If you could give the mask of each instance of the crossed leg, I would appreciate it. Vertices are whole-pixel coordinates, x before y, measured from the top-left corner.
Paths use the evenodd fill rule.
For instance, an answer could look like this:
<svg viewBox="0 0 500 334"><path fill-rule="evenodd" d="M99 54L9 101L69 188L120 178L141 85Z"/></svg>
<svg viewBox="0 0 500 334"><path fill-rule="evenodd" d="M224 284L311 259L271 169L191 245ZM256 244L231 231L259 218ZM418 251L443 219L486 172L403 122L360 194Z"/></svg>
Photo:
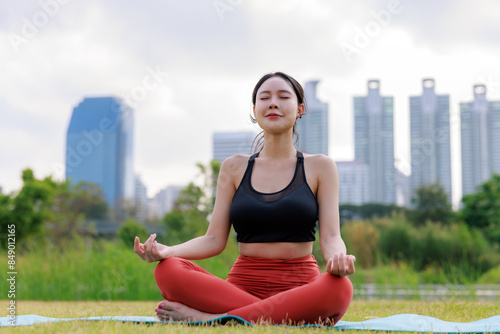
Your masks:
<svg viewBox="0 0 500 334"><path fill-rule="evenodd" d="M235 286L230 283L211 274L199 266L189 261L173 257L160 262L155 269L155 277L162 296L167 300L160 303L157 313L160 320L210 320L225 315L233 315L238 316L248 321L257 322L264 320L274 323L293 322L314 323L320 321L327 321L333 324L337 322L347 310L352 298L352 285L348 277L339 277L326 273L319 276L309 283L277 294L265 299L260 299Z"/></svg>

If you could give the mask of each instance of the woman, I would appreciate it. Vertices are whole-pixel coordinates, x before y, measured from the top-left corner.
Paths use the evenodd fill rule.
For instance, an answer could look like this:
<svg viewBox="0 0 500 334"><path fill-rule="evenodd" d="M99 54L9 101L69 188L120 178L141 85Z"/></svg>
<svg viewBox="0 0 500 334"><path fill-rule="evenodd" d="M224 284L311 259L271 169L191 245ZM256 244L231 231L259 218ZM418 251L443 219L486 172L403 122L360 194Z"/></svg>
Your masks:
<svg viewBox="0 0 500 334"><path fill-rule="evenodd" d="M253 322L268 321L274 323L336 323L346 311L352 298L352 284L346 276L354 272L355 257L346 253L346 248L340 234L338 207L338 178L335 162L324 155L305 155L295 149L293 142L296 120L302 116L305 110L304 91L295 79L281 72L264 75L255 86L252 97L254 118L263 131L260 151L252 156L236 155L225 160L221 165L216 194L216 201L208 229L205 235L172 247L158 243L153 233L143 245L136 236L134 251L146 262L160 261L155 270L155 278L164 299L156 310L159 320L184 320L199 321L210 320L226 315L234 315ZM226 280L218 278L188 260L209 258L222 252L226 245L232 223L237 233L240 254ZM312 252L316 223L318 221L321 250L327 262L326 273L321 274Z"/></svg>

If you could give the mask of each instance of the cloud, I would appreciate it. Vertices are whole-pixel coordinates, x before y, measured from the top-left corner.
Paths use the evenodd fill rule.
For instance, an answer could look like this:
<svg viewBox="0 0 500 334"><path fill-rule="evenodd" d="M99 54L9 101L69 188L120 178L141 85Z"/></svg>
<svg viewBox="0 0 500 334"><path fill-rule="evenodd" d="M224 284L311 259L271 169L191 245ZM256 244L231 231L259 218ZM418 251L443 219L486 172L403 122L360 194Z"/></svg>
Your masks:
<svg viewBox="0 0 500 334"><path fill-rule="evenodd" d="M16 52L9 41L10 33L22 34L23 24L43 9L42 4L60 0L22 1L0 3L0 61L2 76L0 83L0 130L5 131L2 139L15 138L14 149L0 146L0 156L8 157L8 163L0 165L0 183L7 191L19 187L18 175L22 166L30 165L41 175L51 172L51 163L64 159L65 135L72 109L86 96L129 96L140 88L151 69L164 73L163 79L140 100L135 99L135 167L149 187L156 188L182 180L187 182L195 171L194 163L209 160L211 155L211 136L214 131L257 129L247 121L251 108L250 96L254 85L263 73L279 70L289 72L301 82L318 78L320 98L330 104L331 156L343 159L352 158L352 96L366 94L366 79L377 78L381 79L382 94L395 96L398 114L407 112L407 95L420 93L421 78L434 75L439 92L450 93L455 101L468 98L474 83L491 76L493 82L500 81L500 66L494 55L499 54L499 5L495 0L465 1L433 1L400 0L401 12L396 15L348 62L340 46L342 42L352 43L357 28L363 30L374 18L373 14L387 9L390 1L369 0L349 2L282 0L224 1L232 7L220 14L211 0L142 2L102 1L70 1L59 8L46 24ZM500 99L500 87L488 94L491 99Z"/></svg>

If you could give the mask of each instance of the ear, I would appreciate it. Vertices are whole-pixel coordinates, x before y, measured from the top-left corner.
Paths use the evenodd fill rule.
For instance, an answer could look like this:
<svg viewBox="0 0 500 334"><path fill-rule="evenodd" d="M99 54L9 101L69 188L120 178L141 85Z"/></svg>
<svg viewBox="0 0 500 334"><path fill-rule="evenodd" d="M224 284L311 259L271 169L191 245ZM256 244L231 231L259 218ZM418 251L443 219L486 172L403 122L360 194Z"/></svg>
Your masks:
<svg viewBox="0 0 500 334"><path fill-rule="evenodd" d="M253 106L252 111L253 109L252 113L253 111L253 115L256 120L255 110L255 106Z"/></svg>
<svg viewBox="0 0 500 334"><path fill-rule="evenodd" d="M301 117L304 113L305 109L305 104L303 103L299 105L298 109L298 113L297 117Z"/></svg>

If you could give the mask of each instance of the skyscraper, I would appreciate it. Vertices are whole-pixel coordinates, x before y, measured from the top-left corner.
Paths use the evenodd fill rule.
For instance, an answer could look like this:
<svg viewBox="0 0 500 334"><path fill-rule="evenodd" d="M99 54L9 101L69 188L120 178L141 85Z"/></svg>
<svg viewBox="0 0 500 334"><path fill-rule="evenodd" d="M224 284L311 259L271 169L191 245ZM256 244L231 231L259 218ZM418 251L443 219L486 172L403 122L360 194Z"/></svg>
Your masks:
<svg viewBox="0 0 500 334"><path fill-rule="evenodd" d="M304 86L306 105L306 114L301 118L297 120L297 130L299 137L298 149L306 153L313 154L321 154L328 155L328 104L318 99L316 90L319 81L308 81Z"/></svg>
<svg viewBox="0 0 500 334"><path fill-rule="evenodd" d="M248 131L241 131L239 132L215 132L213 135L213 159L222 162L227 158L233 155L238 154L251 154L252 144L254 139L256 135L254 132Z"/></svg>
<svg viewBox="0 0 500 334"><path fill-rule="evenodd" d="M409 100L410 106L410 134L411 156L411 173L410 180L411 194L413 195L416 189L424 185L439 183L446 192L451 203L452 188L451 183L451 169L449 103L449 95L437 95L435 92L435 84L434 79L425 78L422 83L423 93L419 96L410 96Z"/></svg>
<svg viewBox="0 0 500 334"><path fill-rule="evenodd" d="M396 202L394 143L393 116L393 96L380 96L380 84L379 80L369 80L367 86L369 95L361 97L354 97L354 131L355 159L363 161L368 165L368 176L369 190L368 201L374 203L395 204Z"/></svg>
<svg viewBox="0 0 500 334"><path fill-rule="evenodd" d="M119 99L112 97L102 97L98 98L85 98L73 111L67 134L66 161L66 178L71 179L74 184L80 181L92 182L100 185L109 206L114 209L116 213L120 214L124 202L132 203L134 195L133 154L133 111Z"/></svg>
<svg viewBox="0 0 500 334"><path fill-rule="evenodd" d="M476 187L491 177L493 172L500 173L500 101L488 101L486 98L486 85L475 85L473 88L474 96L474 100L469 102L460 103L461 125L461 145L462 167L462 195L475 193Z"/></svg>

